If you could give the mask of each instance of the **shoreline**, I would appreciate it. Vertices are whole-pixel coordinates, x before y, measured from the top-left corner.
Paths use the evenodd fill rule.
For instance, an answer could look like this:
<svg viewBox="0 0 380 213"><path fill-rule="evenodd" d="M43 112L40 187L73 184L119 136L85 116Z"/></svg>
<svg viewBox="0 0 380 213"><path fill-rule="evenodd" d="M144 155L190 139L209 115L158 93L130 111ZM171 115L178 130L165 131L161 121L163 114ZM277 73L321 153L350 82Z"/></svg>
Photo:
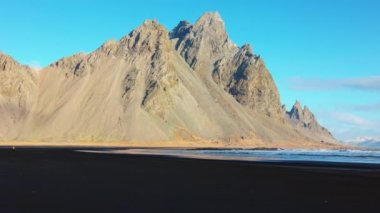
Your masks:
<svg viewBox="0 0 380 213"><path fill-rule="evenodd" d="M204 140L194 141L189 141L176 140L172 141L135 141L131 142L125 141L74 141L70 142L64 141L49 141L51 142L43 141L0 141L0 147L29 147L33 148L46 147L58 148L62 147L73 148L135 148L170 149L243 149L269 149L267 150L276 149L357 149L354 147L338 144L332 144L312 142L279 142L271 144L272 143L256 142L240 142L230 143L219 141L208 141Z"/></svg>

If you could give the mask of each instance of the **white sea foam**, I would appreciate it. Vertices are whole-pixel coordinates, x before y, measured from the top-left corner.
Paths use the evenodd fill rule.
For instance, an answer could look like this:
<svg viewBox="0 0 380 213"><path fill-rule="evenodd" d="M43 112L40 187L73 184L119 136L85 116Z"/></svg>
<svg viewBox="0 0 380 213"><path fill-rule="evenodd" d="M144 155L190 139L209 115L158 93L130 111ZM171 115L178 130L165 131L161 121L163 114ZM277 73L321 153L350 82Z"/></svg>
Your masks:
<svg viewBox="0 0 380 213"><path fill-rule="evenodd" d="M254 157L269 160L275 160L298 161L316 161L339 162L364 163L380 164L380 151L370 150L372 151L362 150L317 150L295 149L290 150L200 150L194 151L200 154L213 155L219 156L240 157Z"/></svg>

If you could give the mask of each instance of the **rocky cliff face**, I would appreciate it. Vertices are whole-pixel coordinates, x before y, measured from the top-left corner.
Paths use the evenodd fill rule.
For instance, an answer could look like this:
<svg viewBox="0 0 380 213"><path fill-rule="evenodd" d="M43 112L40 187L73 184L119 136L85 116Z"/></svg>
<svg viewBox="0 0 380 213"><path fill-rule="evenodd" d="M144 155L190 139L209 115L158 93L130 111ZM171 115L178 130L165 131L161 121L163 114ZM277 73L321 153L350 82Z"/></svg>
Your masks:
<svg viewBox="0 0 380 213"><path fill-rule="evenodd" d="M278 143L309 144L320 144L320 138L308 133L314 131L316 124L312 122L312 114L304 110L302 122L311 127L300 132L293 117L289 117L290 125L285 122L276 86L262 59L254 55L251 47L247 45L239 48L228 38L223 22L218 13L207 13L193 25L183 20L171 33L156 21L146 21L139 27L118 41L110 40L89 55L81 53L61 59L36 73L28 67L20 65L8 56L2 55L0 62L0 136L2 140L47 141L111 141L140 142L162 141L212 141L227 146L259 146L274 145ZM202 146L211 145L206 142Z"/></svg>
<svg viewBox="0 0 380 213"><path fill-rule="evenodd" d="M218 59L224 56L238 51L238 49L228 37L223 21L218 13L207 13L199 18L197 22L193 25L190 24L186 21L181 21L173 30L170 34L172 39L176 40L175 46L177 50L190 66L190 67L199 72L210 72L213 68L213 63Z"/></svg>
<svg viewBox="0 0 380 213"><path fill-rule="evenodd" d="M288 122L295 128L303 134L307 135L306 136L320 140L322 142L336 142L334 138L330 132L325 128L320 125L314 115L309 109L306 105L303 109L301 105L298 101L296 101L291 110L287 112L285 110L285 117Z"/></svg>
<svg viewBox="0 0 380 213"><path fill-rule="evenodd" d="M243 45L240 49L228 38L223 21L218 13L206 13L193 25L185 21L181 21L174 29L171 33L171 38L176 41L176 48L179 53L194 70L207 76L212 76L213 80L222 88L229 93L241 104L257 112L262 113L268 116L282 119L281 110L280 97L276 86L272 78L263 61L259 56L255 56L250 45Z"/></svg>

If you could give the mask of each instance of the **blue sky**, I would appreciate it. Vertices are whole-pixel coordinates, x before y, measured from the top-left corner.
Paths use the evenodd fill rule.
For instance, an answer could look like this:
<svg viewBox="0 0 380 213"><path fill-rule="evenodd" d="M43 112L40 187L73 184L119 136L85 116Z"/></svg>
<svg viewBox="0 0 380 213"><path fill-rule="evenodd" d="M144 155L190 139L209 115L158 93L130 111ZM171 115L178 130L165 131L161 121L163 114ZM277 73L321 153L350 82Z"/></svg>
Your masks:
<svg viewBox="0 0 380 213"><path fill-rule="evenodd" d="M107 40L112 38L119 39L141 24L146 19L156 19L170 30L181 20L194 21L206 11L218 11L224 19L230 38L237 44L251 43L255 52L263 57L279 88L282 101L289 108L296 99L310 108L317 116L321 123L330 129L338 139L346 139L358 136L380 136L380 0L318 0L218 1L197 0L189 1L163 1L71 0L13 0L1 2L0 50L11 55L22 63L38 67L43 67L64 56L70 55L80 51L91 52Z"/></svg>

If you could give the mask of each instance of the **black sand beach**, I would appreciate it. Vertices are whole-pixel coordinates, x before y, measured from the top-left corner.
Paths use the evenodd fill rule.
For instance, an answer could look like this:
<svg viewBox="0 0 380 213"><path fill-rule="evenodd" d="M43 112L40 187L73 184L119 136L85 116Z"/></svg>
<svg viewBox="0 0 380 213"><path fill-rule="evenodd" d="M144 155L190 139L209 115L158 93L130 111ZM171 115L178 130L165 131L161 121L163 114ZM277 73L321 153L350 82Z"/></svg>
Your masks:
<svg viewBox="0 0 380 213"><path fill-rule="evenodd" d="M272 163L187 159L153 156L82 153L66 148L17 148L14 153L8 148L0 148L0 212L376 212L380 210L380 165L348 164L316 163L301 162L297 163Z"/></svg>

